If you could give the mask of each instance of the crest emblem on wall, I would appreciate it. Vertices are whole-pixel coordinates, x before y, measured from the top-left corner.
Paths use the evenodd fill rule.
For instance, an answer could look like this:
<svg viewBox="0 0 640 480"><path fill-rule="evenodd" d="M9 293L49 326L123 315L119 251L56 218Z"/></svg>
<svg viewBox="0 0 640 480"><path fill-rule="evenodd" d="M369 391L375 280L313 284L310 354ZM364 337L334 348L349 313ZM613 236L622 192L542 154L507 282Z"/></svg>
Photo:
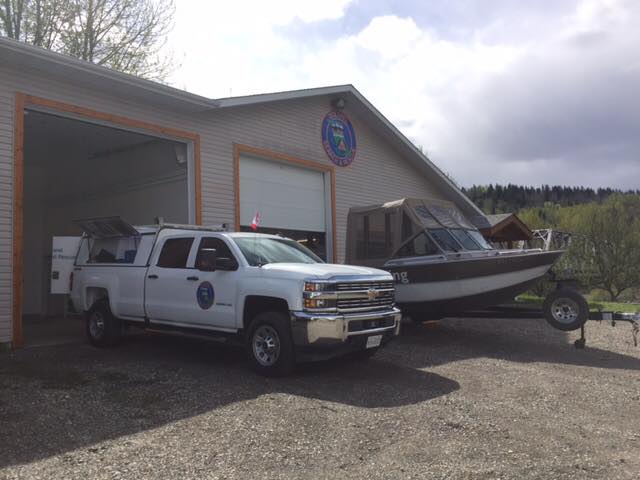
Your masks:
<svg viewBox="0 0 640 480"><path fill-rule="evenodd" d="M351 123L347 116L343 113L338 111L331 111L325 117L322 124L322 141L325 151L330 159L335 165L344 167L351 164L356 154L356 141L355 132Z"/></svg>

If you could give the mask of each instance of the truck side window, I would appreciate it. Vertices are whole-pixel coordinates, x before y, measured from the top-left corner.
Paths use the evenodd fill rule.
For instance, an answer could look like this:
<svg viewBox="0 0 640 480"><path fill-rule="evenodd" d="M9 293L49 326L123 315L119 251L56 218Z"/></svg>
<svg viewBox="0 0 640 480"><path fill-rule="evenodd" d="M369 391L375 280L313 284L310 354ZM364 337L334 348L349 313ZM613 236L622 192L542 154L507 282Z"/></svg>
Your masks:
<svg viewBox="0 0 640 480"><path fill-rule="evenodd" d="M194 239L193 237L188 237L184 238L171 238L166 240L162 248L157 264L158 267L169 268L185 268Z"/></svg>
<svg viewBox="0 0 640 480"><path fill-rule="evenodd" d="M217 258L228 258L233 259L235 258L228 246L222 239L213 237L203 237L201 240L199 245L195 263L195 268L198 269L202 267L201 252L204 249L215 249L217 254Z"/></svg>

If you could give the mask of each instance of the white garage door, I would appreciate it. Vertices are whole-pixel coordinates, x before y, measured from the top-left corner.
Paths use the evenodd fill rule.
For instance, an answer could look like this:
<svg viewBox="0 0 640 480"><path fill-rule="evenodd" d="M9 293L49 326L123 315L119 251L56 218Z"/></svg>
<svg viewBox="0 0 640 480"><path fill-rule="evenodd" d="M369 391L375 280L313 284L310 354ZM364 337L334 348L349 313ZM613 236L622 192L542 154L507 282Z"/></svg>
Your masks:
<svg viewBox="0 0 640 480"><path fill-rule="evenodd" d="M240 157L240 225L245 226L250 225L256 211L260 212L261 220L260 227L319 232L326 232L326 211L325 180L323 172L273 161L244 156Z"/></svg>

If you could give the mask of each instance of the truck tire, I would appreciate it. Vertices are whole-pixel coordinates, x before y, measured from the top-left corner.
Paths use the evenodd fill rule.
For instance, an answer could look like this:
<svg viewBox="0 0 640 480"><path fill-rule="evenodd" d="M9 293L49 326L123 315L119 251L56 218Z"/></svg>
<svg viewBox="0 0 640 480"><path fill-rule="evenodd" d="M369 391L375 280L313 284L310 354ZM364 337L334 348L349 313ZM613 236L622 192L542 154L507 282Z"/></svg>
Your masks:
<svg viewBox="0 0 640 480"><path fill-rule="evenodd" d="M561 288L548 294L543 304L543 311L545 318L550 325L557 329L564 331L572 331L578 329L584 325L588 318L589 307L587 302L581 294L573 290Z"/></svg>
<svg viewBox="0 0 640 480"><path fill-rule="evenodd" d="M248 330L246 348L248 356L254 370L261 375L273 377L281 377L291 374L295 367L295 350L288 317L282 313L273 311L259 314L253 319Z"/></svg>
<svg viewBox="0 0 640 480"><path fill-rule="evenodd" d="M120 320L114 317L111 312L108 301L103 299L96 302L94 304L86 314L86 330L88 339L91 344L97 347L107 347L115 345L120 341L122 334L122 326Z"/></svg>

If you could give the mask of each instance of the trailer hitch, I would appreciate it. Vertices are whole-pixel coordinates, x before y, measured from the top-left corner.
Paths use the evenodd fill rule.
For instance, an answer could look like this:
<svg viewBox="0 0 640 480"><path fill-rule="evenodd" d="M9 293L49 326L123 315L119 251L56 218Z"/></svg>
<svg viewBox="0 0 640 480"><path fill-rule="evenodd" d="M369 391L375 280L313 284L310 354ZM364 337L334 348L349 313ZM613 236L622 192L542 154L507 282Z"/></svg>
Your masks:
<svg viewBox="0 0 640 480"><path fill-rule="evenodd" d="M638 348L638 339L640 335L640 313L603 312L594 312L589 314L589 320L606 321L610 321L611 326L615 327L617 322L626 322L632 325L632 335L634 346ZM574 346L578 349L584 349L586 344L585 329L584 324L581 328L581 337L574 342Z"/></svg>

